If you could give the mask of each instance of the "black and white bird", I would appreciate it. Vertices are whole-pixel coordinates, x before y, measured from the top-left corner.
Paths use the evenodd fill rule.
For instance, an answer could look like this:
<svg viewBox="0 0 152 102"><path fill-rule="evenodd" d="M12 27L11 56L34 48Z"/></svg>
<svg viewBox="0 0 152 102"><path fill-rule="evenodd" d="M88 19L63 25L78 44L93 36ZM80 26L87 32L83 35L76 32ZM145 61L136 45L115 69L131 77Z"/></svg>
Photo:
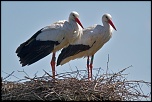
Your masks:
<svg viewBox="0 0 152 102"><path fill-rule="evenodd" d="M82 29L83 27L79 19L79 15L76 11L72 11L69 16L69 20L64 20L58 21L41 29L35 33L32 37L23 43L18 47L16 51L17 55L20 59L21 60L19 60L22 65L23 66L30 65L38 61L51 53L53 53L51 62L50 62L52 69L52 77L55 78L55 59L56 61L55 53L76 40L81 36Z"/></svg>
<svg viewBox="0 0 152 102"><path fill-rule="evenodd" d="M88 57L87 60L88 75L88 79L92 78L92 71L94 55L105 43L109 41L109 40L112 36L113 28L116 30L116 28L113 23L112 21L112 17L111 15L106 13L102 17L103 26L99 25L96 24L96 25L83 29L83 33L80 39L76 40L73 44L71 44L67 47L63 49L62 50L57 60L57 66L60 65L62 65L70 61L71 60L75 60L73 59L84 57ZM89 65L89 58L91 55L91 61Z"/></svg>

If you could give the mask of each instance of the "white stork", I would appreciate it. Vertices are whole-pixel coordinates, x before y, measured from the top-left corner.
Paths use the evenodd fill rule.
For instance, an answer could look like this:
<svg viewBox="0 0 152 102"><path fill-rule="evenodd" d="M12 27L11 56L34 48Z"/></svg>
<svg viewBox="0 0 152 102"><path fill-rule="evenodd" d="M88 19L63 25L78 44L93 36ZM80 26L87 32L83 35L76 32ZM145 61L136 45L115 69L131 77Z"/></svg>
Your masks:
<svg viewBox="0 0 152 102"><path fill-rule="evenodd" d="M112 37L112 33L113 27L116 31L116 29L112 21L112 18L110 14L104 14L102 17L103 26L99 25L96 24L96 25L83 29L83 34L80 39L79 39L72 44L71 44L67 47L62 50L57 60L57 66L60 65L62 65L70 61L70 60L74 60L74 59L88 56L87 62L88 74L88 79L92 78L92 71L94 55L108 40ZM89 63L89 56L91 56L91 62L89 66Z"/></svg>
<svg viewBox="0 0 152 102"><path fill-rule="evenodd" d="M22 65L22 67L26 65L30 65L34 63L43 58L51 53L53 53L51 62L50 62L52 69L52 77L55 78L55 59L56 61L55 53L59 50L76 40L77 38L81 36L81 32L83 27L79 19L79 15L77 12L73 11L74 12L71 12L69 16L69 20L67 22L66 20L58 21L50 25L43 28L38 31L29 39L25 42L20 45L16 50L17 56L21 59L19 60Z"/></svg>

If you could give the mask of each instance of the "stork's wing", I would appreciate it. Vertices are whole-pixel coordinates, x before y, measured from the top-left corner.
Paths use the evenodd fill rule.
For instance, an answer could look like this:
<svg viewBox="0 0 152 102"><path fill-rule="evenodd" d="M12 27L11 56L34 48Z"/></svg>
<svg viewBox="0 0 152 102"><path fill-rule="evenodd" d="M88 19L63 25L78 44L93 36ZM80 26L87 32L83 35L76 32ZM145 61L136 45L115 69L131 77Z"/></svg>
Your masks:
<svg viewBox="0 0 152 102"><path fill-rule="evenodd" d="M17 55L20 59L20 64L21 62L22 66L29 65L43 58L52 52L55 46L59 45L61 43L65 36L65 31L63 30L65 30L63 26L64 26L65 21L60 21L58 22L57 22L49 26L47 26L36 32L30 39L23 43L18 47L16 51Z"/></svg>
<svg viewBox="0 0 152 102"><path fill-rule="evenodd" d="M63 49L60 54L57 61L57 66L61 64L61 61L71 56L73 56L81 52L89 49L91 47L88 45L84 45L81 44L77 45L70 45L66 48Z"/></svg>

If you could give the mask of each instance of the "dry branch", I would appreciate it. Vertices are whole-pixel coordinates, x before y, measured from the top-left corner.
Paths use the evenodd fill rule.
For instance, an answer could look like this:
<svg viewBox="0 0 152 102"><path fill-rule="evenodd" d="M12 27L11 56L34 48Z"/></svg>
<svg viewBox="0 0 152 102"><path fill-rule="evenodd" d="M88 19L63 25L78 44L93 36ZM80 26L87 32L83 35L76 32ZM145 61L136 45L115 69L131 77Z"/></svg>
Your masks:
<svg viewBox="0 0 152 102"><path fill-rule="evenodd" d="M106 70L106 73L100 74L104 71L100 68L96 69L97 73L93 80L89 81L87 79L87 71L85 70L78 70L78 69L75 71L57 74L56 77L57 78L54 82L52 79L52 76L48 73L45 71L44 75L40 77L34 76L34 78L30 78L24 70L20 72L22 72L26 74L25 79L21 79L26 81L22 82L19 81L15 82L11 82L6 80L7 78L12 76L11 75L15 72L13 72L3 79L2 80L2 86L1 90L2 96L2 100L47 100L51 101L52 100L73 101L81 101L79 100L86 101L92 101L90 100L99 101L103 101L107 100L114 101L120 100L118 101L129 101L150 100L151 96L151 94L145 95L142 90L141 85L142 84L144 84L148 86L146 87L151 87L151 83L150 82L146 82L142 80L127 80L125 76L128 74L123 74L124 71L131 66L125 68L120 71L116 73L111 73Z"/></svg>

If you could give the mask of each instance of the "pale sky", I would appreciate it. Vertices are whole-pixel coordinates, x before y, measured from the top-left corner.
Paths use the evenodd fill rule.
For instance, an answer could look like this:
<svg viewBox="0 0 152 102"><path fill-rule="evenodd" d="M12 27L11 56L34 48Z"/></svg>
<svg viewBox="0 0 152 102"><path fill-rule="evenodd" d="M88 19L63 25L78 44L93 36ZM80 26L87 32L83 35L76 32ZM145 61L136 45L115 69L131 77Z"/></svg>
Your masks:
<svg viewBox="0 0 152 102"><path fill-rule="evenodd" d="M128 80L142 80L146 81L151 82L151 43L150 45L151 37L151 16L150 1L121 1L106 1L49 1L45 2L41 1L12 1L2 1L1 4L1 22L2 20L1 27L1 73L2 77L8 76L4 72L10 73L14 71L14 75L22 79L26 75L18 72L23 70L32 78L37 71L37 76L41 76L44 75L44 70L51 74L50 59L51 61L52 54L51 54L35 63L29 66L22 67L17 56L15 52L18 46L22 43L29 39L33 34L42 28L59 20L68 20L69 15L71 11L77 11L80 16L80 20L84 27L88 27L97 24L103 25L102 24L101 18L103 14L108 13L112 15L112 19L118 31L114 31L111 39L95 54L94 59L94 68L102 68L104 72L107 67L108 53L109 55L109 70L112 72L117 72L131 65L134 66L123 72L129 75L127 75ZM73 70L77 70L76 67L81 70L86 69L86 58L79 59L73 60L66 64L65 65L56 67L57 73L62 73ZM151 87L143 86L144 92L147 93L150 91ZM19 80L12 76L7 80ZM60 54L60 50L56 55Z"/></svg>

